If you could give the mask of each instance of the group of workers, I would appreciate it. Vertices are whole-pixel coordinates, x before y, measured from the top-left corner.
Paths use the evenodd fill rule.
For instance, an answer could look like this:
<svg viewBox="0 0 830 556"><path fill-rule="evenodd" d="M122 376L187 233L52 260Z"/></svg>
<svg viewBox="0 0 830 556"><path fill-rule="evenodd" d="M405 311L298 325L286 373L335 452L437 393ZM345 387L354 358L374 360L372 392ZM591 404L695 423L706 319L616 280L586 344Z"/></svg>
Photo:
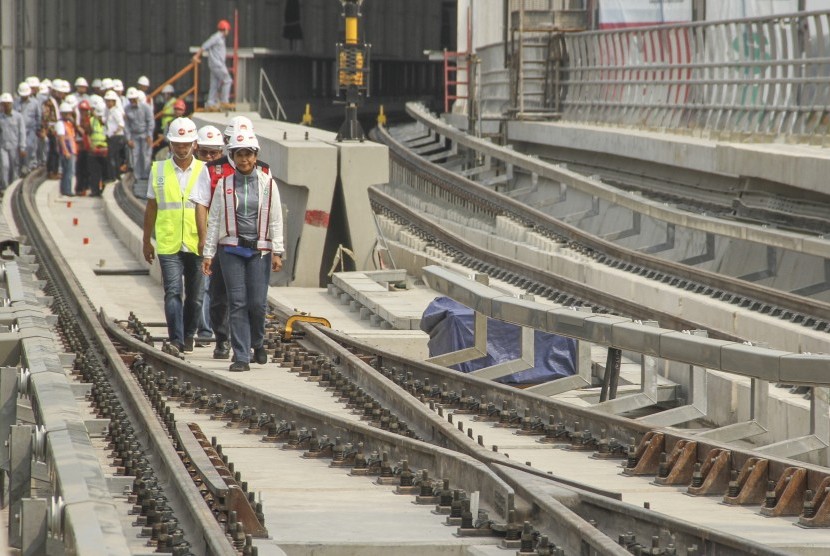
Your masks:
<svg viewBox="0 0 830 556"><path fill-rule="evenodd" d="M60 191L63 196L85 195L100 196L102 184L117 178L121 171L132 168L138 180L146 180L149 176L153 142L158 132L162 133L175 117L184 115L186 106L183 100L175 98L173 86L165 86L159 102L161 128L157 130L152 101L146 97L151 81L145 76L139 77L135 86L125 89L121 79L95 78L91 84L83 77L78 77L71 86L68 81L58 78L51 80L30 76L18 85L16 97L7 92L0 94L0 193L19 176L27 174L36 167L45 166L48 178L60 180Z"/></svg>
<svg viewBox="0 0 830 556"><path fill-rule="evenodd" d="M271 272L280 272L284 253L282 211L278 187L267 165L258 159L260 147L250 119L239 116L230 120L223 133L213 126L198 128L190 118L181 117L172 121L166 134L171 157L152 164L147 185L147 204L144 221L143 256L150 265L157 258L161 269L164 292L164 307L169 340L165 348L173 356L193 350L200 340L200 328L215 338L214 359L227 359L233 353L229 371L250 371L250 363L265 364L268 356L264 346L267 294Z"/></svg>
<svg viewBox="0 0 830 556"><path fill-rule="evenodd" d="M151 83L146 76L139 77L134 87L125 88L121 79L97 78L90 83L83 77L78 77L72 86L68 81L58 78L51 80L30 76L18 85L16 97L7 91L0 94L0 196L17 177L45 164L49 179L60 179L61 195L99 195L103 184L118 177L120 171L132 168L137 181L148 180L152 160L154 140L157 133L164 137L171 121L185 114L186 106L183 100L176 98L174 88L167 84L162 91L159 110L152 109L154 100L146 97ZM230 108L229 97L232 81L226 63L226 38L232 26L224 18L218 22L216 31L200 47L191 60L198 64L204 54L207 58L211 77L206 109ZM160 125L157 129L154 114L161 112Z"/></svg>

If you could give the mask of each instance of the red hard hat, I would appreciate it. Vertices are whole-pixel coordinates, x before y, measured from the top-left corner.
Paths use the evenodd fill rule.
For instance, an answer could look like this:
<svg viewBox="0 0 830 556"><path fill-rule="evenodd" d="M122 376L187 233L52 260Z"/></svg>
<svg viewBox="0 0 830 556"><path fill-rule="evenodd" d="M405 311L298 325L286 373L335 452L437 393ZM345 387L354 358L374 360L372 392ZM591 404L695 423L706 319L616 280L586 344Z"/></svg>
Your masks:
<svg viewBox="0 0 830 556"><path fill-rule="evenodd" d="M92 108L87 100L82 100L79 104L79 109L85 110L89 110Z"/></svg>
<svg viewBox="0 0 830 556"><path fill-rule="evenodd" d="M231 26L230 22L224 19L223 19L218 22L217 27L218 30L230 30Z"/></svg>
<svg viewBox="0 0 830 556"><path fill-rule="evenodd" d="M177 100L174 104L174 109L186 110L186 105L184 101L182 100Z"/></svg>

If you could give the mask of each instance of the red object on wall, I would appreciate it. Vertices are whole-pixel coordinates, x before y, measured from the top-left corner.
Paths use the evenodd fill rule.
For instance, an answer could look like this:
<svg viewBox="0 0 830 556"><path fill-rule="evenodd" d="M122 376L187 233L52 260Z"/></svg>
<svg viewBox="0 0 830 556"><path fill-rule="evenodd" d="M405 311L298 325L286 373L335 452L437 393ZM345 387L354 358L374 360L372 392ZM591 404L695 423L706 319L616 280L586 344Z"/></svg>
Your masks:
<svg viewBox="0 0 830 556"><path fill-rule="evenodd" d="M319 227L328 228L329 222L330 213L320 210L307 210L305 216L305 223L311 226Z"/></svg>

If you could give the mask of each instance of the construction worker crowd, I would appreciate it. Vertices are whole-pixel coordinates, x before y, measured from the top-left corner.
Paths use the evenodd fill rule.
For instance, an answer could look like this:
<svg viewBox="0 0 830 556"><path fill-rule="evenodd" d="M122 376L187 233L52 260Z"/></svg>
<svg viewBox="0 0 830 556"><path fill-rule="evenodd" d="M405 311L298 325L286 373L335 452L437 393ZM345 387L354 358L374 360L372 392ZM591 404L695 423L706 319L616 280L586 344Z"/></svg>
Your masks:
<svg viewBox="0 0 830 556"><path fill-rule="evenodd" d="M45 166L48 179L60 180L60 193L64 196L84 195L99 196L104 184L117 178L121 172L131 169L138 180L148 180L155 138L164 134L173 118L184 115L186 108L184 101L176 99L173 87L166 85L155 107L147 96L150 84L146 76L139 77L134 85L126 89L121 79L97 78L90 83L83 77L78 77L73 83L59 78L42 80L31 75L18 85L16 93L4 92L0 95L0 195L18 176L24 176L37 167ZM161 113L158 124L154 115L157 111Z"/></svg>

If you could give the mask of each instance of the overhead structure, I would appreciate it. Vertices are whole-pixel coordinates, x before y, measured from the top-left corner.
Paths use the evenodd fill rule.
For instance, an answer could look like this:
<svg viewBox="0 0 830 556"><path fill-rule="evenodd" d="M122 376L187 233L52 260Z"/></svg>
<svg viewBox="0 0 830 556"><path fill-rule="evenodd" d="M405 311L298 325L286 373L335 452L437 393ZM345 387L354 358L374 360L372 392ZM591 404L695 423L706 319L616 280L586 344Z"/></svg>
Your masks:
<svg viewBox="0 0 830 556"><path fill-rule="evenodd" d="M369 95L369 65L370 45L359 42L359 27L363 0L340 0L343 7L342 15L345 22L344 43L337 43L337 50L338 101L345 103L345 120L338 133L337 140L365 140L365 134L357 118L357 109L362 103L363 99Z"/></svg>

